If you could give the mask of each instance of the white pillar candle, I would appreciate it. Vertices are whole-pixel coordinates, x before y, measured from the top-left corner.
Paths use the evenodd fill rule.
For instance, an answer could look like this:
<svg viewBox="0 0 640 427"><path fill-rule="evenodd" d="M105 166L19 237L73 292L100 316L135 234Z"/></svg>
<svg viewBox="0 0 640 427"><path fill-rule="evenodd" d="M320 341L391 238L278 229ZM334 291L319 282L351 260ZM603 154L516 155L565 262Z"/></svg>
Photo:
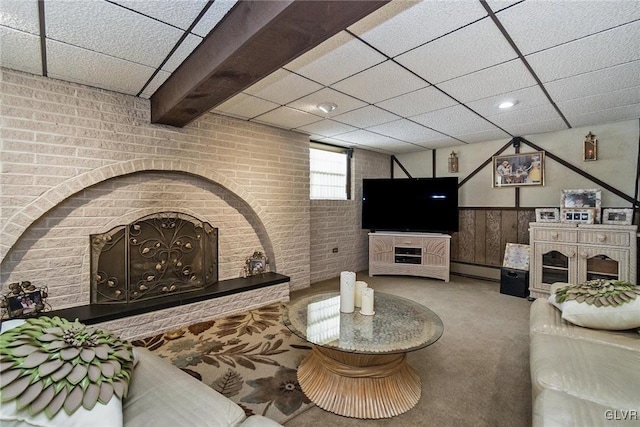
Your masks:
<svg viewBox="0 0 640 427"><path fill-rule="evenodd" d="M362 305L360 313L364 315L374 315L374 289L366 287L362 291Z"/></svg>
<svg viewBox="0 0 640 427"><path fill-rule="evenodd" d="M355 307L359 308L362 307L362 290L367 287L369 287L367 283L363 281L356 281L355 284Z"/></svg>
<svg viewBox="0 0 640 427"><path fill-rule="evenodd" d="M344 313L350 313L354 312L355 308L355 272L341 272L340 289L340 311Z"/></svg>

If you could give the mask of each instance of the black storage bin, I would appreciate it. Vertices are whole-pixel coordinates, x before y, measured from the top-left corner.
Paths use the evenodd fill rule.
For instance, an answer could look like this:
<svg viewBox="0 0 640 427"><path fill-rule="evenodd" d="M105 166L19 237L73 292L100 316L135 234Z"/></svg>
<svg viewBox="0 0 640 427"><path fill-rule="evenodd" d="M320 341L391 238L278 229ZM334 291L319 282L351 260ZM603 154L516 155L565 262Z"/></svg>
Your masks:
<svg viewBox="0 0 640 427"><path fill-rule="evenodd" d="M529 271L502 267L501 270L500 293L525 298L529 296Z"/></svg>

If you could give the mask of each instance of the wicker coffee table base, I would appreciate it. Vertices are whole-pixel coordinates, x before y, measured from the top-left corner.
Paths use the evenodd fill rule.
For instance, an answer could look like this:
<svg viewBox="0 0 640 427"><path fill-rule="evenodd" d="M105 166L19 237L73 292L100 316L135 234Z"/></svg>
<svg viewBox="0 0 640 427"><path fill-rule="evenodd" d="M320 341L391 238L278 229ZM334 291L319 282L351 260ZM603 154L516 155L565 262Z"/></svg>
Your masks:
<svg viewBox="0 0 640 427"><path fill-rule="evenodd" d="M300 386L309 399L323 409L344 416L363 419L389 418L406 412L417 404L421 395L421 381L414 369L409 366L406 360L406 353L380 355L356 354L314 346L313 350L300 364L297 375Z"/></svg>

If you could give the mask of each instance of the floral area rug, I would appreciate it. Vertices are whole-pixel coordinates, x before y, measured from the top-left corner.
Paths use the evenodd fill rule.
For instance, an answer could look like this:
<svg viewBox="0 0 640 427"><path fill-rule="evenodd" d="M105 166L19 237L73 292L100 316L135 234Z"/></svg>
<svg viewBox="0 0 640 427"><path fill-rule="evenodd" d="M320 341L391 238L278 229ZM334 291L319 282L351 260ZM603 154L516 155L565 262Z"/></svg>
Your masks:
<svg viewBox="0 0 640 427"><path fill-rule="evenodd" d="M240 405L247 415L260 414L282 424L313 405L303 393L297 380L297 367L312 348L307 343L290 332L282 323L283 304L276 303L243 313L207 322L198 323L188 327L133 342L133 345L145 347Z"/></svg>

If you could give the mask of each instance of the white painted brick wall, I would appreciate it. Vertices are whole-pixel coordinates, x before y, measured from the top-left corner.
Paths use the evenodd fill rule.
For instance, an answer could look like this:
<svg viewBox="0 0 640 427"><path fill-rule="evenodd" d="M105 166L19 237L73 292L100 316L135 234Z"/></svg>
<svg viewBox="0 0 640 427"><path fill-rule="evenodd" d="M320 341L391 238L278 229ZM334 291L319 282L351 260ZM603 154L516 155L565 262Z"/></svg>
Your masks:
<svg viewBox="0 0 640 427"><path fill-rule="evenodd" d="M388 177L389 156L356 149L353 161L354 200L345 202L310 202L308 178L308 139L305 135L211 114L206 115L184 128L150 124L149 101L142 99L3 69L0 73L2 164L0 192L0 257L0 281L4 292L8 282L28 280L39 286L48 286L51 304L57 309L87 303L89 299L89 236L160 210L175 210L191 214L209 222L220 230L220 279L238 276L244 258L261 248L272 256L276 271L291 277L290 289L303 288L314 282L337 276L341 270L366 270L368 249L365 231L360 230L360 184L362 177ZM333 247L339 247L337 255L330 252Z"/></svg>
<svg viewBox="0 0 640 427"><path fill-rule="evenodd" d="M390 167L390 156L363 150L355 150L352 161L352 199L345 201L335 201L315 200L311 201L311 283L339 276L341 271L360 271L368 269L368 230L361 230L361 212L362 178L380 178L389 177ZM337 247L339 252L333 254L332 250Z"/></svg>
<svg viewBox="0 0 640 427"><path fill-rule="evenodd" d="M265 250L271 257L276 271L291 277L291 287L302 288L310 284L309 261L308 138L304 135L216 115L208 114L183 129L149 123L149 104L147 100L3 69L0 82L3 108L1 112L2 164L0 195L2 238L0 244L2 259L0 278L5 292L7 283L24 280L49 288L49 301L56 309L89 303L89 235L129 222L150 213L165 210L189 213L220 228L220 279L237 277L246 257L256 250Z"/></svg>

